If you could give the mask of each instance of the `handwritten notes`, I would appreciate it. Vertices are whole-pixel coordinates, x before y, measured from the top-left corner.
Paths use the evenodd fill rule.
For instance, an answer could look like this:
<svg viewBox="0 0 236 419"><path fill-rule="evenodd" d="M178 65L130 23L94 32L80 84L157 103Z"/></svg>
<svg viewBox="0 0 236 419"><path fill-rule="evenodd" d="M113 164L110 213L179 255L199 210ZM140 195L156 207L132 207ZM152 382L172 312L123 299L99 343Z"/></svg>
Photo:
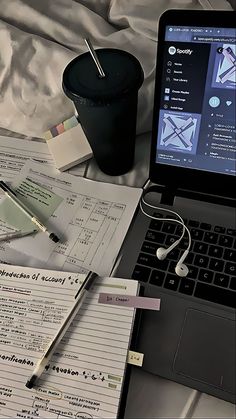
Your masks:
<svg viewBox="0 0 236 419"><path fill-rule="evenodd" d="M0 418L19 417L27 419L44 418L62 419L63 417L80 418L113 418L117 416L123 383L128 349L133 322L134 309L114 307L98 304L98 296L100 292L119 291L123 294L133 295L137 293L138 282L114 278L99 278L57 350L39 381L39 385L32 390L26 389L25 384L35 365L58 328L66 314L85 275L64 272L0 265Z"/></svg>

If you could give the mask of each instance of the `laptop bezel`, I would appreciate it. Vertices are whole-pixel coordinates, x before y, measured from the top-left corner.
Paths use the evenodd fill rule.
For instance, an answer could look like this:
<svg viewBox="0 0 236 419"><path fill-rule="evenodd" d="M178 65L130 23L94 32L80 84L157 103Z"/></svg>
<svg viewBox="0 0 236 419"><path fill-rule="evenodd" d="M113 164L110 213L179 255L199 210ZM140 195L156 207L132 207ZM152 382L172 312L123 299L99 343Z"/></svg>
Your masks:
<svg viewBox="0 0 236 419"><path fill-rule="evenodd" d="M163 46L165 41L165 30L167 25L205 27L236 28L236 11L210 11L188 10L176 10L172 9L165 12L161 15L159 22L156 69L153 114L151 152L150 155L150 166L149 175L151 182L175 189L182 189L187 190L224 197L235 198L235 175L222 174L200 170L180 167L156 163L156 152L158 125L158 116L160 108L161 98L161 83L157 81L162 79L162 70L164 62Z"/></svg>

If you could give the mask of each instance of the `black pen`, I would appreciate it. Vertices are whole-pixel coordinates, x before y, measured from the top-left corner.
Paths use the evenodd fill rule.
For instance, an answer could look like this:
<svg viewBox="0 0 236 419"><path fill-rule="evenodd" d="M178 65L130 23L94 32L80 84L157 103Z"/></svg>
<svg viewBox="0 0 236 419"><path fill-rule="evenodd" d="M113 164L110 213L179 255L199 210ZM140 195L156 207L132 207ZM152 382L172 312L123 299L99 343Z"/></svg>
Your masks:
<svg viewBox="0 0 236 419"><path fill-rule="evenodd" d="M15 205L27 216L28 216L33 223L42 231L46 233L53 242L57 243L59 240L58 236L54 233L53 232L49 232L47 228L38 218L32 211L27 208L25 204L20 201L17 197L16 193L5 184L5 182L1 181L0 182L0 187L4 192L6 196L10 198Z"/></svg>
<svg viewBox="0 0 236 419"><path fill-rule="evenodd" d="M95 272L89 272L75 296L75 302L73 306L69 311L67 316L43 355L37 364L31 376L26 383L26 387L30 389L34 386L36 382L43 372L46 366L50 360L56 348L65 334L69 327L79 310L89 290L98 276Z"/></svg>

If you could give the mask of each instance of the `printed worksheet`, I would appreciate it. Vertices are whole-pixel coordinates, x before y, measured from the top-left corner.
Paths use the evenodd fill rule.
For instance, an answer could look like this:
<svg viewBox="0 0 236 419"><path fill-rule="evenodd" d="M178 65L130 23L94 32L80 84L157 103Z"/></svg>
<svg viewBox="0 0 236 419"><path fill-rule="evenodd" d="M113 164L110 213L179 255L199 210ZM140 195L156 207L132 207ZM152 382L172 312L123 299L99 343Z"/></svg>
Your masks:
<svg viewBox="0 0 236 419"><path fill-rule="evenodd" d="M26 419L47 418L61 419L66 418L116 418L119 407L134 316L134 308L113 306L97 303L100 292L136 295L138 290L137 281L114 278L98 278L46 368L33 389L28 389L25 385L42 355L62 323L69 309L74 302L75 295L86 275L1 265L0 267L0 418L22 418Z"/></svg>
<svg viewBox="0 0 236 419"><path fill-rule="evenodd" d="M39 142L9 137L0 136L0 179L10 183L20 172L22 168L29 159L49 166L54 169L57 175L58 171L55 167L54 161L46 143ZM35 258L29 257L19 252L14 251L8 246L8 242L2 242L0 236L0 262L9 263L14 263L32 266L35 262L39 267L41 266L38 261L36 262ZM66 172L78 176L83 176L85 171L86 164L82 163ZM0 218L0 233L10 232L15 229L10 225ZM5 195L0 195L0 203L2 198Z"/></svg>
<svg viewBox="0 0 236 419"><path fill-rule="evenodd" d="M30 159L37 162L50 165L55 167L55 163L46 143L39 142L20 139L9 137L0 136L0 180L9 181L10 183L13 179L20 171L26 162L26 161ZM85 168L84 164L77 166L71 170L73 175L82 176L84 175ZM56 173L57 171L56 167L55 169Z"/></svg>
<svg viewBox="0 0 236 419"><path fill-rule="evenodd" d="M34 257L29 256L23 253L16 251L15 250L10 248L9 245L10 241L0 241L0 264L3 263L5 264L27 266L33 267L37 266L39 268L44 268L45 266L44 262ZM14 239L17 240L19 239Z"/></svg>
<svg viewBox="0 0 236 419"><path fill-rule="evenodd" d="M12 242L11 247L28 255L44 261L45 265L51 269L59 269L74 272L78 272L80 268L94 271L103 276L110 275L113 266L128 229L142 193L142 189L98 182L61 173L56 175L47 168L29 161L24 167L12 186L22 191L22 182L30 181L47 189L63 199L53 214L48 218L47 225L49 231L53 232L60 238L60 242L56 244L48 239L47 235L42 232Z"/></svg>

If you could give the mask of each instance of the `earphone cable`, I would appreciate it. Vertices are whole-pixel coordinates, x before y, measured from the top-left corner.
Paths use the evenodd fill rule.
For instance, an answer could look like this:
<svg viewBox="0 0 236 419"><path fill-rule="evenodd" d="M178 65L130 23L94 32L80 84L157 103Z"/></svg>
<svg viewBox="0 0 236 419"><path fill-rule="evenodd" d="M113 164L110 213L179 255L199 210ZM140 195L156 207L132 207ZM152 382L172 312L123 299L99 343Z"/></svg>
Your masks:
<svg viewBox="0 0 236 419"><path fill-rule="evenodd" d="M185 252L189 252L191 245L191 235L189 230L184 223L184 222L181 216L175 212L171 210L159 207L157 207L146 202L142 196L139 204L141 210L143 214L151 219L157 220L160 221L168 221L177 223L180 225L182 225L183 229L182 233L178 241L179 242L181 241L186 231L188 235L189 242ZM172 218L162 218L153 216L149 214L145 211L143 207L143 203L149 207L153 209L164 211L175 214L179 219L179 220Z"/></svg>

